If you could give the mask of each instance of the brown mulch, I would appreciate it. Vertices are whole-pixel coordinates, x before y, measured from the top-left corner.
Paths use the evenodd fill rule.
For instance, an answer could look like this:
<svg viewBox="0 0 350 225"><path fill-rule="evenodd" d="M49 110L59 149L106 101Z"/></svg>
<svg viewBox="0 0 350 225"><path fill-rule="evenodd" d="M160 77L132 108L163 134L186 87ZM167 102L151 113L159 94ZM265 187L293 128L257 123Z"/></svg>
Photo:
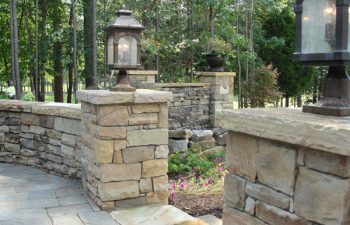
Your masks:
<svg viewBox="0 0 350 225"><path fill-rule="evenodd" d="M197 195L183 193L179 192L181 193L176 193L176 195L174 201L170 200L170 204L184 211L192 216L196 217L204 215L211 214L221 219L222 217L222 211L224 203L223 193L213 194L195 194Z"/></svg>

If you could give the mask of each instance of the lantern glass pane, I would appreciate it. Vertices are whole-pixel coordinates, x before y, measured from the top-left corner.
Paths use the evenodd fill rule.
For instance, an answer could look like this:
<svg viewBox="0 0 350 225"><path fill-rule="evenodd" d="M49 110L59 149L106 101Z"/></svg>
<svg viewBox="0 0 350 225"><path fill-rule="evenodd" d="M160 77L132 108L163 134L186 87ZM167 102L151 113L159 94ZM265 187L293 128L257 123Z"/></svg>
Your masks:
<svg viewBox="0 0 350 225"><path fill-rule="evenodd" d="M114 64L114 34L112 34L108 37L107 50L107 64Z"/></svg>
<svg viewBox="0 0 350 225"><path fill-rule="evenodd" d="M336 39L336 11L335 0L304 0L303 4L302 33L302 53L306 54L319 53L331 53L335 49Z"/></svg>
<svg viewBox="0 0 350 225"><path fill-rule="evenodd" d="M137 41L135 37L131 36L124 36L119 39L118 52L118 64L125 65L136 65L137 63Z"/></svg>

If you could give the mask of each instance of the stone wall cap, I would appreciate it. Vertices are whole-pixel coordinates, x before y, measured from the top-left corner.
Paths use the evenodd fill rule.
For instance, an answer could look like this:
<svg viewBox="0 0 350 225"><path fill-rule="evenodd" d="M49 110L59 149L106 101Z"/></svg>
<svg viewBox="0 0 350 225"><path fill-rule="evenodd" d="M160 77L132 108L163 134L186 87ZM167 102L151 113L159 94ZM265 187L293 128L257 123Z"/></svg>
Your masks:
<svg viewBox="0 0 350 225"><path fill-rule="evenodd" d="M41 115L45 115L58 116L70 118L75 119L81 119L81 105L79 104L58 103L52 102L30 102L18 100L0 100L0 111L20 112L31 113Z"/></svg>
<svg viewBox="0 0 350 225"><path fill-rule="evenodd" d="M154 70L129 70L128 73L129 75L134 76L141 76L154 75L158 75L158 71Z"/></svg>
<svg viewBox="0 0 350 225"><path fill-rule="evenodd" d="M155 82L154 87L159 88L178 88L195 87L209 87L210 85L210 83L156 83Z"/></svg>
<svg viewBox="0 0 350 225"><path fill-rule="evenodd" d="M217 125L226 129L236 132L287 143L313 149L341 155L350 156L350 117L332 117L306 113L302 113L301 109L244 109L240 110L221 110L217 111L216 119Z"/></svg>
<svg viewBox="0 0 350 225"><path fill-rule="evenodd" d="M198 76L202 76L217 77L235 77L236 75L236 73L234 72L198 72L196 73Z"/></svg>
<svg viewBox="0 0 350 225"><path fill-rule="evenodd" d="M139 89L135 92L114 92L107 90L86 90L77 92L77 97L79 101L86 102L97 105L117 104L132 103L161 103L171 101L173 100L173 94L170 92L159 91L143 89Z"/></svg>

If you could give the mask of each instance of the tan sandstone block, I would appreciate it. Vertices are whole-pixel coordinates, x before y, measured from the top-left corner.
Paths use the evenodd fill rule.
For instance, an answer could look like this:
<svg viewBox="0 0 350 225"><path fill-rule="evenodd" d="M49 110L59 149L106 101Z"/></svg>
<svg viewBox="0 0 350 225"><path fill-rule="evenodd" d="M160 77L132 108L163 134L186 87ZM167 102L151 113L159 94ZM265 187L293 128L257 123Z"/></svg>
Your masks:
<svg viewBox="0 0 350 225"><path fill-rule="evenodd" d="M248 180L255 181L256 177L256 169L255 160L258 150L258 140L254 137L237 133L229 132L227 139L228 143L227 144L227 152L226 154L228 167L228 171L230 172L248 179Z"/></svg>
<svg viewBox="0 0 350 225"><path fill-rule="evenodd" d="M94 128L94 133L95 135L104 139L125 139L126 137L126 127L109 127L93 126Z"/></svg>
<svg viewBox="0 0 350 225"><path fill-rule="evenodd" d="M167 205L168 203L168 198L169 194L168 191L162 191L158 192L152 192L147 194L146 196L146 200L147 204L163 204Z"/></svg>
<svg viewBox="0 0 350 225"><path fill-rule="evenodd" d="M157 104L138 104L133 106L132 107L132 112L136 114L143 113L154 113L159 112L159 105Z"/></svg>
<svg viewBox="0 0 350 225"><path fill-rule="evenodd" d="M141 177L141 163L135 163L131 164L107 164L101 165L101 181L104 182L118 181L135 180L139 180Z"/></svg>
<svg viewBox="0 0 350 225"><path fill-rule="evenodd" d="M113 158L114 146L114 141L107 141L95 139L93 141L94 150L96 155L96 161L100 163L112 163Z"/></svg>
<svg viewBox="0 0 350 225"><path fill-rule="evenodd" d="M113 158L113 163L120 164L124 163L123 162L122 152L120 151L114 151Z"/></svg>
<svg viewBox="0 0 350 225"><path fill-rule="evenodd" d="M168 176L162 176L160 177L154 177L152 178L153 182L154 191L167 191L169 187L169 185Z"/></svg>
<svg viewBox="0 0 350 225"><path fill-rule="evenodd" d="M155 145L167 145L168 143L168 130L166 129L154 129L152 130L131 130L127 132L127 145L130 146L136 146Z"/></svg>
<svg viewBox="0 0 350 225"><path fill-rule="evenodd" d="M334 175L343 177L348 178L350 177L350 157L348 156L344 156L325 152L317 151L309 149L304 150L305 154L305 158L304 159L306 167L310 168L326 173L332 174Z"/></svg>
<svg viewBox="0 0 350 225"><path fill-rule="evenodd" d="M257 202L256 207L256 216L263 221L264 221L269 224L288 225L308 225L310 224L296 215L288 212L276 207L270 206L262 202Z"/></svg>
<svg viewBox="0 0 350 225"><path fill-rule="evenodd" d="M333 225L345 225L350 219L349 211L350 211L350 179L340 179L331 175L328 175L300 167L295 190L294 207L295 213L309 220L322 224Z"/></svg>
<svg viewBox="0 0 350 225"><path fill-rule="evenodd" d="M139 188L138 181L125 181L123 182L102 183L101 182L98 186L98 192L99 198L103 201L108 201L121 200L131 198L139 197Z"/></svg>
<svg viewBox="0 0 350 225"><path fill-rule="evenodd" d="M159 118L158 127L161 128L166 128L166 130L169 126L169 122L168 107L168 103L163 103L161 104L160 105Z"/></svg>
<svg viewBox="0 0 350 225"><path fill-rule="evenodd" d="M288 209L290 205L290 199L288 195L278 192L272 189L262 185L261 184L251 183L248 182L245 190L246 194L254 198L262 201L271 205L284 209Z"/></svg>
<svg viewBox="0 0 350 225"><path fill-rule="evenodd" d="M141 179L140 182L140 192L143 193L148 193L153 191L152 180L151 178L147 178L145 179Z"/></svg>
<svg viewBox="0 0 350 225"><path fill-rule="evenodd" d="M142 164L142 177L145 178L152 177L163 176L167 174L168 170L168 160L166 159L156 159L154 160L144 161Z"/></svg>
<svg viewBox="0 0 350 225"><path fill-rule="evenodd" d="M293 190L295 182L295 175L297 155L295 149L288 148L263 140L259 140L259 151L256 158L256 165L258 180L262 183L275 189L283 192L293 196Z"/></svg>
<svg viewBox="0 0 350 225"><path fill-rule="evenodd" d="M114 149L119 151L125 149L127 145L126 140L117 140L115 141L115 145Z"/></svg>
<svg viewBox="0 0 350 225"><path fill-rule="evenodd" d="M127 107L128 106L104 105L103 106L99 106L97 110L97 124L101 126L113 126L124 125L128 125L128 117L129 115Z"/></svg>
<svg viewBox="0 0 350 225"><path fill-rule="evenodd" d="M223 213L223 225L267 225L267 224L245 213L238 211L226 206L224 206Z"/></svg>
<svg viewBox="0 0 350 225"><path fill-rule="evenodd" d="M225 177L224 186L225 190L224 191L225 205L238 209L243 210L245 206L245 189L246 181L243 179L239 177L232 174L227 174Z"/></svg>
<svg viewBox="0 0 350 225"><path fill-rule="evenodd" d="M158 113L143 113L141 114L131 114L129 117L129 125L140 125L153 124L157 124L158 122Z"/></svg>
<svg viewBox="0 0 350 225"><path fill-rule="evenodd" d="M141 162L143 161L150 160L154 159L154 151L155 147L153 146L138 146L140 147L135 147L127 148L122 151L123 157L125 163Z"/></svg>

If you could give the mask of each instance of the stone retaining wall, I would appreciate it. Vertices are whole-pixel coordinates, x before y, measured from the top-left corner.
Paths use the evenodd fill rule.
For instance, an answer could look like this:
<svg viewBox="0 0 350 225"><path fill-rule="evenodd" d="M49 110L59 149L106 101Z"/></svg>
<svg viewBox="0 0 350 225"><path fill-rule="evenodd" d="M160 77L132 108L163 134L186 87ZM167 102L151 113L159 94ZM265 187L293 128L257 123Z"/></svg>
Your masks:
<svg viewBox="0 0 350 225"><path fill-rule="evenodd" d="M147 79L151 81L149 82L140 79L135 71L134 72L130 71L130 79L133 87L172 92L174 97L172 102L169 105L169 130L184 129L198 130L201 129L209 129L217 127L215 124L215 111L222 109L233 109L233 89L235 73L229 72L199 72L198 75L200 83L154 83L154 79ZM153 74L151 70L149 74Z"/></svg>
<svg viewBox="0 0 350 225"><path fill-rule="evenodd" d="M81 116L80 105L40 103L31 103L19 101L12 101L0 100L0 162L16 163L34 166L56 173L76 178L80 178L82 169L81 160L80 141L81 127Z"/></svg>
<svg viewBox="0 0 350 225"><path fill-rule="evenodd" d="M181 128L184 129L206 129L211 128L210 121L209 107L210 105L210 84L205 83L185 84L171 83L166 84L154 84L152 89L157 90L172 92L173 94L173 101L169 105L169 129L173 130Z"/></svg>
<svg viewBox="0 0 350 225"><path fill-rule="evenodd" d="M229 130L227 141L227 160L229 173L225 178L225 203L223 219L223 225L240 225L245 224L264 225L268 224L273 225L344 225L350 223L350 142L349 138L350 132L350 118L341 118L327 117L303 113L299 110L287 110L275 109L257 110L222 111L217 118L217 123Z"/></svg>

